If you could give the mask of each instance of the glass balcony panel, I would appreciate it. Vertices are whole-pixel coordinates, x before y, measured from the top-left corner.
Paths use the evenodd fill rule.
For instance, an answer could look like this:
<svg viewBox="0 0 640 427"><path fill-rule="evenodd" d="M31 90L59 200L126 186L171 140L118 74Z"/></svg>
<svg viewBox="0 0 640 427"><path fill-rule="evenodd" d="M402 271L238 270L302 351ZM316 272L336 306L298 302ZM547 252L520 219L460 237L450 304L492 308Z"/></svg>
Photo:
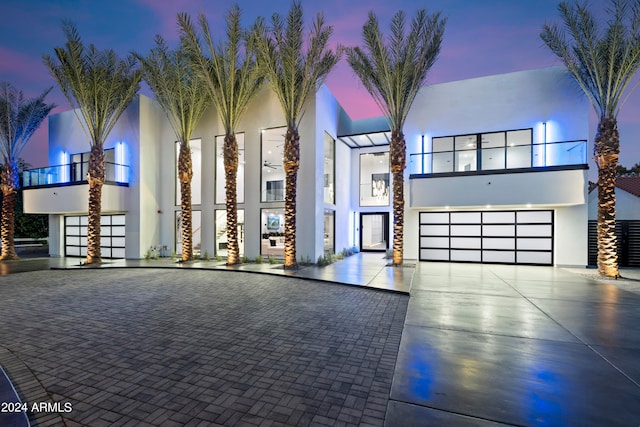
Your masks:
<svg viewBox="0 0 640 427"><path fill-rule="evenodd" d="M445 152L443 153L433 153L433 166L432 170L434 174L435 173L453 172L453 152Z"/></svg>
<svg viewBox="0 0 640 427"><path fill-rule="evenodd" d="M482 150L482 170L490 170L505 169L505 150L504 146L499 148L488 148Z"/></svg>
<svg viewBox="0 0 640 427"><path fill-rule="evenodd" d="M586 163L586 144L582 141L574 141L570 142L566 142L550 144L546 144L546 162L545 166L559 166L575 164L582 164Z"/></svg>
<svg viewBox="0 0 640 427"><path fill-rule="evenodd" d="M464 172L473 171L477 170L477 150L468 150L466 151L456 151L455 154L456 167L456 171Z"/></svg>
<svg viewBox="0 0 640 427"><path fill-rule="evenodd" d="M511 146L507 147L507 169L524 168L531 167L531 157L532 147L529 145L520 145L518 146Z"/></svg>
<svg viewBox="0 0 640 427"><path fill-rule="evenodd" d="M423 159L424 155L420 154L411 154L409 158L409 173L412 174L420 174L424 173L423 168Z"/></svg>

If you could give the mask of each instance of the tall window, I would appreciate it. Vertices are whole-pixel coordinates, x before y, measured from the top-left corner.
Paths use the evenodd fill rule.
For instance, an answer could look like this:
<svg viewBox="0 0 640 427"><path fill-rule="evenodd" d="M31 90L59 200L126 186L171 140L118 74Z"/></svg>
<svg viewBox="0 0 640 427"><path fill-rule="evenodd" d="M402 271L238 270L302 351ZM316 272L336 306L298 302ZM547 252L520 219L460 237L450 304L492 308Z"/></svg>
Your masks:
<svg viewBox="0 0 640 427"><path fill-rule="evenodd" d="M388 206L390 198L390 185L389 152L360 154L360 206Z"/></svg>
<svg viewBox="0 0 640 427"><path fill-rule="evenodd" d="M335 204L335 140L330 135L325 132L324 137L324 202L330 204Z"/></svg>
<svg viewBox="0 0 640 427"><path fill-rule="evenodd" d="M190 145L192 160L192 166L193 174L191 184L192 205L197 205L201 204L202 171L202 160L201 139L190 140ZM179 206L181 203L181 197L180 184L177 171L178 171L177 161L179 157L180 144L176 142L175 172L176 180L176 193L175 204Z"/></svg>
<svg viewBox="0 0 640 427"><path fill-rule="evenodd" d="M226 209L217 209L215 212L215 239L216 251L215 255L222 256L227 256L227 213ZM237 216L237 230L239 249L239 255L244 255L244 209L238 209Z"/></svg>
<svg viewBox="0 0 640 427"><path fill-rule="evenodd" d="M284 257L284 209L280 208L274 209L261 209L261 255L267 257L275 257L280 258Z"/></svg>
<svg viewBox="0 0 640 427"><path fill-rule="evenodd" d="M335 236L334 232L335 228L335 213L333 210L325 209L324 214L324 233L323 246L325 255L335 253Z"/></svg>
<svg viewBox="0 0 640 427"><path fill-rule="evenodd" d="M194 254L200 254L201 250L201 211L194 210L192 213L192 241ZM176 210L175 215L175 226L176 246L175 251L178 255L182 253L182 231L181 212Z"/></svg>
<svg viewBox="0 0 640 427"><path fill-rule="evenodd" d="M226 203L226 174L224 164L224 135L216 136L216 174L215 197L215 203L220 204ZM245 142L244 133L237 133L236 137L238 145L238 158L237 183L237 203L244 203L244 190L245 168Z"/></svg>
<svg viewBox="0 0 640 427"><path fill-rule="evenodd" d="M266 129L262 131L261 140L261 200L263 202L284 201L285 180L285 176L283 168L283 150L286 131L286 127L279 127L281 128Z"/></svg>

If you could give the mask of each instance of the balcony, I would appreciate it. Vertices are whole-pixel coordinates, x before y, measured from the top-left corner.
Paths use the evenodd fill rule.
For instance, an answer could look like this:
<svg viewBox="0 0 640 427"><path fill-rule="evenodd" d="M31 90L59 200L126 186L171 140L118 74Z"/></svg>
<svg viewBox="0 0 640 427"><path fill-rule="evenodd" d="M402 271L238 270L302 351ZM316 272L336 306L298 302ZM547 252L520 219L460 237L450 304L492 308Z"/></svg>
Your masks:
<svg viewBox="0 0 640 427"><path fill-rule="evenodd" d="M483 208L487 206L572 206L586 203L587 171L586 140L550 143L519 145L466 150L445 151L415 154L411 156L409 191L410 206L414 208Z"/></svg>
<svg viewBox="0 0 640 427"><path fill-rule="evenodd" d="M455 176L526 172L549 170L586 168L587 162L587 140L582 140L507 146L475 149L477 148L418 153L410 155L409 168L411 178L422 178L434 176Z"/></svg>
<svg viewBox="0 0 640 427"><path fill-rule="evenodd" d="M25 213L42 214L81 214L87 212L88 183L86 179L88 168L88 162L73 163L55 166L26 170L22 173L24 202L23 207ZM102 212L124 212L128 210L126 201L129 184L129 166L107 162L105 162L105 185L102 190Z"/></svg>
<svg viewBox="0 0 640 427"><path fill-rule="evenodd" d="M22 185L24 189L42 187L60 186L87 183L88 162L80 162L25 170L22 174ZM128 186L129 182L129 166L115 163L105 162L105 183Z"/></svg>

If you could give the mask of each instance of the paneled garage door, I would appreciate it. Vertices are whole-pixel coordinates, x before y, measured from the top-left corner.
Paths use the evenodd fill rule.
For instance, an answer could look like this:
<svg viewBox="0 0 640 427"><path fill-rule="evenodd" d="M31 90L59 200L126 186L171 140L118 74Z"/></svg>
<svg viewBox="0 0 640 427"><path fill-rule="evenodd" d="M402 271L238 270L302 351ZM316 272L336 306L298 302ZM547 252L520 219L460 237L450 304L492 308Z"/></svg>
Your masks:
<svg viewBox="0 0 640 427"><path fill-rule="evenodd" d="M553 210L536 210L534 211L475 211L453 212L421 212L419 217L420 261L443 261L516 264L553 265Z"/></svg>
<svg viewBox="0 0 640 427"><path fill-rule="evenodd" d="M101 215L101 253L103 258L125 258L125 214L119 214L117 215ZM87 215L81 216L65 216L65 256L86 256L87 246Z"/></svg>

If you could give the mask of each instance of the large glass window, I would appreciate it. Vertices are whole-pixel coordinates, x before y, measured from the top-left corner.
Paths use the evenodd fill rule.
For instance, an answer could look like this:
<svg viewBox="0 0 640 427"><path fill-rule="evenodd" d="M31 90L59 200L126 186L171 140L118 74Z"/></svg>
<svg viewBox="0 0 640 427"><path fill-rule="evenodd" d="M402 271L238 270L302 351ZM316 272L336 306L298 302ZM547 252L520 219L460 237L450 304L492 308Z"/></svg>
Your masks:
<svg viewBox="0 0 640 427"><path fill-rule="evenodd" d="M482 170L503 169L505 168L505 132L499 132L497 133L489 133L481 135L481 148Z"/></svg>
<svg viewBox="0 0 640 427"><path fill-rule="evenodd" d="M197 205L201 204L202 171L202 160L201 139L194 139L189 142L190 146L192 159L192 168L193 174L191 184L191 193L192 205ZM179 157L180 144L176 141L176 161L175 165L176 185L176 195L175 204L179 206L181 203L181 199L180 182L178 176L178 166L177 161Z"/></svg>
<svg viewBox="0 0 640 427"><path fill-rule="evenodd" d="M519 130L515 131L510 131L506 133L507 143L507 169L516 168L520 168L531 167L532 163L532 139L531 130Z"/></svg>
<svg viewBox="0 0 640 427"><path fill-rule="evenodd" d="M334 234L335 224L335 213L333 210L325 209L324 216L324 243L323 243L325 255L335 253L335 238Z"/></svg>
<svg viewBox="0 0 640 427"><path fill-rule="evenodd" d="M227 213L226 209L215 210L215 235L216 255L225 257L227 254ZM237 222L237 231L240 256L244 255L244 209L238 209L237 214L238 221Z"/></svg>
<svg viewBox="0 0 640 427"><path fill-rule="evenodd" d="M261 209L261 256L270 257L284 258L284 208L278 209Z"/></svg>
<svg viewBox="0 0 640 427"><path fill-rule="evenodd" d="M201 212L194 210L192 213L192 242L194 255L200 254L201 250ZM176 246L175 250L177 254L182 254L182 229L181 212L176 210L175 215L175 226Z"/></svg>
<svg viewBox="0 0 640 427"><path fill-rule="evenodd" d="M86 181L87 177L89 162L90 152L71 154L70 176L70 182ZM104 149L105 165L105 181L115 181L117 177L115 175L115 148Z"/></svg>
<svg viewBox="0 0 640 427"><path fill-rule="evenodd" d="M497 170L540 166L545 163L536 164L532 163L532 129L523 129L521 130L507 131L432 138L431 151L418 154L411 154L410 163L413 171L420 173L429 173L429 162L431 165L431 173L468 172L480 170Z"/></svg>
<svg viewBox="0 0 640 427"><path fill-rule="evenodd" d="M454 167L456 171L475 171L477 168L477 135L465 135L455 137L455 162Z"/></svg>
<svg viewBox="0 0 640 427"><path fill-rule="evenodd" d="M216 136L216 174L215 197L215 203L220 204L226 203L226 173L224 165L224 135ZM244 133L235 134L238 145L238 158L237 183L236 189L237 193L237 203L244 203L244 189L245 167L245 148Z"/></svg>
<svg viewBox="0 0 640 427"><path fill-rule="evenodd" d="M261 201L265 202L280 201L284 201L285 185L285 176L283 168L283 150L286 131L286 127L279 127L281 128L266 129L262 131L261 140L262 138L261 159Z"/></svg>
<svg viewBox="0 0 640 427"><path fill-rule="evenodd" d="M438 138L433 138L432 142L433 152L433 158L432 156L433 166L432 171L435 173L451 172L454 170L453 153L453 149L454 137L440 137Z"/></svg>
<svg viewBox="0 0 640 427"><path fill-rule="evenodd" d="M388 206L390 198L390 186L389 151L385 152L361 154L360 157L360 206Z"/></svg>
<svg viewBox="0 0 640 427"><path fill-rule="evenodd" d="M324 137L324 202L330 204L335 204L335 140L325 132Z"/></svg>

